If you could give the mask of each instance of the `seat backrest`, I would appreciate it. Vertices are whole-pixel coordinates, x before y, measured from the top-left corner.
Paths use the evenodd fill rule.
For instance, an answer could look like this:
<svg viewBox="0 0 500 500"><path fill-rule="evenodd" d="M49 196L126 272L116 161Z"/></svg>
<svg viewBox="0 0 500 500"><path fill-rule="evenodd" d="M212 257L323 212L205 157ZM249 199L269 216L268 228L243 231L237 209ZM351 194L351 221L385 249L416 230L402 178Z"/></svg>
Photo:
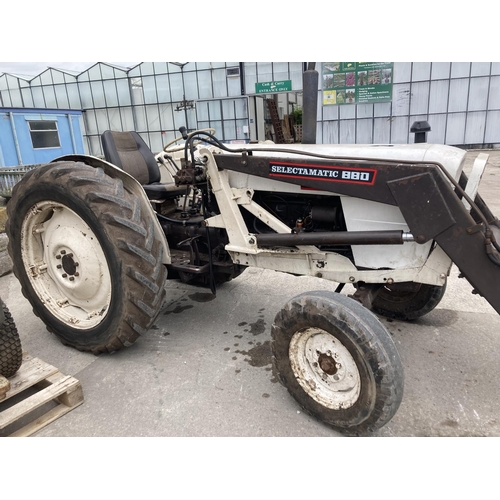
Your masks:
<svg viewBox="0 0 500 500"><path fill-rule="evenodd" d="M139 134L134 131L124 132L120 132L107 130L101 136L102 145L104 153L105 159L109 162L117 166L134 177L137 181L143 185L151 184L160 181L160 171L154 155Z"/></svg>

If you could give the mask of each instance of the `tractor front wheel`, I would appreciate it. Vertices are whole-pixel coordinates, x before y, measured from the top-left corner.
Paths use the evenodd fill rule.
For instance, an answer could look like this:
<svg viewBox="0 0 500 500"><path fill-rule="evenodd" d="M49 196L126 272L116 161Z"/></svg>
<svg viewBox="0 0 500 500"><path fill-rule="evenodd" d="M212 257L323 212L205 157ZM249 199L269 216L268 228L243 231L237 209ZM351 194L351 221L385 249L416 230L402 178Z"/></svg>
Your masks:
<svg viewBox="0 0 500 500"><path fill-rule="evenodd" d="M374 314L357 302L343 295L327 291L305 292L290 300L276 316L272 329L272 347L274 364L280 380L304 410L328 425L360 434L372 431L385 425L395 414L402 400L404 380L402 363L394 343L387 331Z"/></svg>

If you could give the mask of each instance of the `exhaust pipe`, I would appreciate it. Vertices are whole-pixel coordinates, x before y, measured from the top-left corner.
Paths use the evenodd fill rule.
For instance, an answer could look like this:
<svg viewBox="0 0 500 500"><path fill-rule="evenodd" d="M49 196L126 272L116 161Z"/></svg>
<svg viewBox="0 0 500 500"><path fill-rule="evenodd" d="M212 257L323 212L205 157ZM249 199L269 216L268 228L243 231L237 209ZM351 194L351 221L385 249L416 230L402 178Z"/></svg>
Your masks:
<svg viewBox="0 0 500 500"><path fill-rule="evenodd" d="M302 144L316 144L317 117L318 87L319 75L315 68L315 63L308 63L308 69L303 74L303 109L302 124L303 128L302 137Z"/></svg>

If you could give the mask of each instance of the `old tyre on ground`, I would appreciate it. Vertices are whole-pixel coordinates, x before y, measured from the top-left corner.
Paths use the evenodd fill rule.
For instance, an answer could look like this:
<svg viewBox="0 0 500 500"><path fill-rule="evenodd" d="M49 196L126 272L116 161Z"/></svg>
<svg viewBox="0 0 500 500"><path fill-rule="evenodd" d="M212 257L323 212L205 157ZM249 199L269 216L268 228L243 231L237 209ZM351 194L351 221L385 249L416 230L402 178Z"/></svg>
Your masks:
<svg viewBox="0 0 500 500"><path fill-rule="evenodd" d="M101 169L74 162L58 162L46 165L30 172L15 187L8 207L8 220L6 229L9 239L8 249L14 265L14 272L21 284L23 293L33 307L34 311L63 343L95 354L114 351L131 344L151 326L161 308L165 292L166 268L162 262L164 249L161 241L155 233L149 205L128 190L119 178L112 178Z"/></svg>
<svg viewBox="0 0 500 500"><path fill-rule="evenodd" d="M272 347L274 364L280 380L304 410L326 424L360 434L380 428L394 416L402 400L404 380L402 363L396 348L389 334L374 314L352 299L334 292L317 291L304 293L290 300L276 316L272 329Z"/></svg>
<svg viewBox="0 0 500 500"><path fill-rule="evenodd" d="M8 378L13 376L19 369L22 363L22 348L20 338L16 326L9 310L1 299L0 303L2 310L0 314L0 375Z"/></svg>
<svg viewBox="0 0 500 500"><path fill-rule="evenodd" d="M405 321L414 320L427 314L437 306L445 294L446 288L446 283L442 286L414 283L399 283L401 284L387 285L381 288L372 304L372 310L376 313L389 318Z"/></svg>

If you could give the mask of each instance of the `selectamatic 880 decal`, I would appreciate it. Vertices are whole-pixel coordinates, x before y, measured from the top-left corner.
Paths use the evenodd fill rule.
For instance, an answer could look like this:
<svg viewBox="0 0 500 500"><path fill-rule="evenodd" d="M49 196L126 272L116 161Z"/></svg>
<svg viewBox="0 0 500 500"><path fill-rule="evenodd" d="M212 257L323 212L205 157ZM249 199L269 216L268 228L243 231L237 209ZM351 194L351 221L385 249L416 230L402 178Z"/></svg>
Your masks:
<svg viewBox="0 0 500 500"><path fill-rule="evenodd" d="M271 162L269 168L269 176L277 178L289 178L309 180L317 180L331 182L339 182L369 185L373 185L375 181L377 171L375 169L359 167L329 166L321 166L303 163Z"/></svg>

